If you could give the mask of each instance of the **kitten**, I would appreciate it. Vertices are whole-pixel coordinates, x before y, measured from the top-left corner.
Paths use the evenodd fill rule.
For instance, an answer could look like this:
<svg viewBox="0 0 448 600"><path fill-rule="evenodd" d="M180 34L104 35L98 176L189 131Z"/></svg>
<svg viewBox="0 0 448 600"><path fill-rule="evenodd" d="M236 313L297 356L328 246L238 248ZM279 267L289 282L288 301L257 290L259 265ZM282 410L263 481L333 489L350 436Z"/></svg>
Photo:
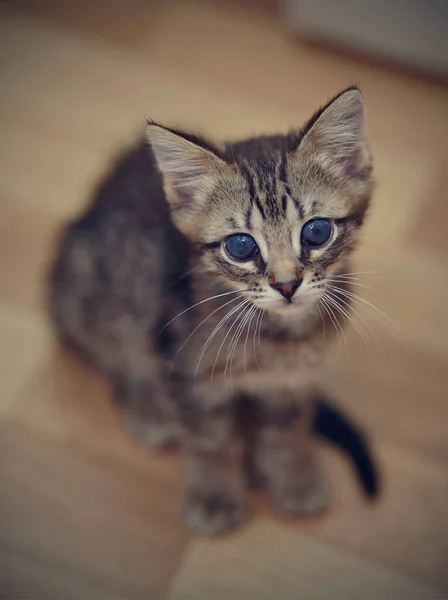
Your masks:
<svg viewBox="0 0 448 600"><path fill-rule="evenodd" d="M88 211L64 230L51 276L51 314L61 338L107 376L127 424L144 443L160 448L181 441L186 462L182 512L187 524L201 534L213 534L239 525L247 514L247 470L264 485L274 506L285 514L304 515L325 509L329 490L315 456L313 429L350 454L366 494L375 496L378 486L377 475L363 437L345 417L318 396L327 352L349 309L347 265L367 210L373 187L371 159L365 135L363 99L357 87L348 88L319 110L301 130L282 135L259 137L240 142L215 145L198 137L149 121L146 140L120 158L98 190ZM252 433L244 434L243 420Z"/></svg>

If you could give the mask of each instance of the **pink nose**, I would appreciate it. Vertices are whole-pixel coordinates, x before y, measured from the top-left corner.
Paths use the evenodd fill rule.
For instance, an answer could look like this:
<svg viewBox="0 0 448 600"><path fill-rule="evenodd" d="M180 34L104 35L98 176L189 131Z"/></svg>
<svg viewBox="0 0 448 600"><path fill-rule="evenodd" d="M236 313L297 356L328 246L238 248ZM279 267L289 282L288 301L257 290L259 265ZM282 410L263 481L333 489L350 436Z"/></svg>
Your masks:
<svg viewBox="0 0 448 600"><path fill-rule="evenodd" d="M300 278L286 282L282 282L271 284L272 288L280 292L286 299L290 300L293 296L296 291L301 284L304 279Z"/></svg>

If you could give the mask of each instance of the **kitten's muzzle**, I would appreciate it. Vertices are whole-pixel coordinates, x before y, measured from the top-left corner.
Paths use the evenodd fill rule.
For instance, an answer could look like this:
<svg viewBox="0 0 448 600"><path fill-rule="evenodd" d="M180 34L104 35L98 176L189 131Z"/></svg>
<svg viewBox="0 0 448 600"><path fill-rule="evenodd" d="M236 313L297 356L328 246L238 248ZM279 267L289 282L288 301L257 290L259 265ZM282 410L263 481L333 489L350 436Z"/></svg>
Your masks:
<svg viewBox="0 0 448 600"><path fill-rule="evenodd" d="M271 287L277 291L285 298L290 301L301 284L304 278L298 278L287 282L278 282L271 284Z"/></svg>

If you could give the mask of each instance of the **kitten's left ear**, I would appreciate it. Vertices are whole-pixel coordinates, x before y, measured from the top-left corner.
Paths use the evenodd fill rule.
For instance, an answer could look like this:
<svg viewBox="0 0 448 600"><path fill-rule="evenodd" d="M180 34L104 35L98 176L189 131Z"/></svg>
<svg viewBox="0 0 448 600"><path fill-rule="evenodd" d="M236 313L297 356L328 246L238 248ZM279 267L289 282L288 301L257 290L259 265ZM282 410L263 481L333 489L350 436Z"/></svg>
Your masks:
<svg viewBox="0 0 448 600"><path fill-rule="evenodd" d="M163 177L167 199L173 212L173 218L182 231L195 216L204 208L207 198L219 178L228 166L221 158L210 149L201 145L199 138L186 137L154 123L148 123L147 130L147 139L150 144L160 171Z"/></svg>
<svg viewBox="0 0 448 600"><path fill-rule="evenodd" d="M364 106L361 92L356 88L350 88L337 96L315 115L306 127L306 132L299 146L298 154L303 157L321 161L330 166L334 166L343 172L344 176L356 178L363 174L370 166L371 159L365 132Z"/></svg>

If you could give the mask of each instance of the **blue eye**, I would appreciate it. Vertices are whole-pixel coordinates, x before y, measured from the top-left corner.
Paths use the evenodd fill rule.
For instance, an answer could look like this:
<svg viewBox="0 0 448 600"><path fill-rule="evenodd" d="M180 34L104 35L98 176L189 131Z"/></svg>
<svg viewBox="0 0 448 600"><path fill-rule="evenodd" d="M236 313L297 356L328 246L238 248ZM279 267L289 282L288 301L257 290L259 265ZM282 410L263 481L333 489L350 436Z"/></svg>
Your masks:
<svg viewBox="0 0 448 600"><path fill-rule="evenodd" d="M228 237L225 244L226 250L230 257L239 261L246 261L252 259L256 254L258 250L258 247L255 241L250 235L244 234L235 234Z"/></svg>
<svg viewBox="0 0 448 600"><path fill-rule="evenodd" d="M301 240L303 244L313 247L318 247L324 245L330 238L332 231L331 223L328 219L318 218L309 221L303 226L301 234Z"/></svg>

